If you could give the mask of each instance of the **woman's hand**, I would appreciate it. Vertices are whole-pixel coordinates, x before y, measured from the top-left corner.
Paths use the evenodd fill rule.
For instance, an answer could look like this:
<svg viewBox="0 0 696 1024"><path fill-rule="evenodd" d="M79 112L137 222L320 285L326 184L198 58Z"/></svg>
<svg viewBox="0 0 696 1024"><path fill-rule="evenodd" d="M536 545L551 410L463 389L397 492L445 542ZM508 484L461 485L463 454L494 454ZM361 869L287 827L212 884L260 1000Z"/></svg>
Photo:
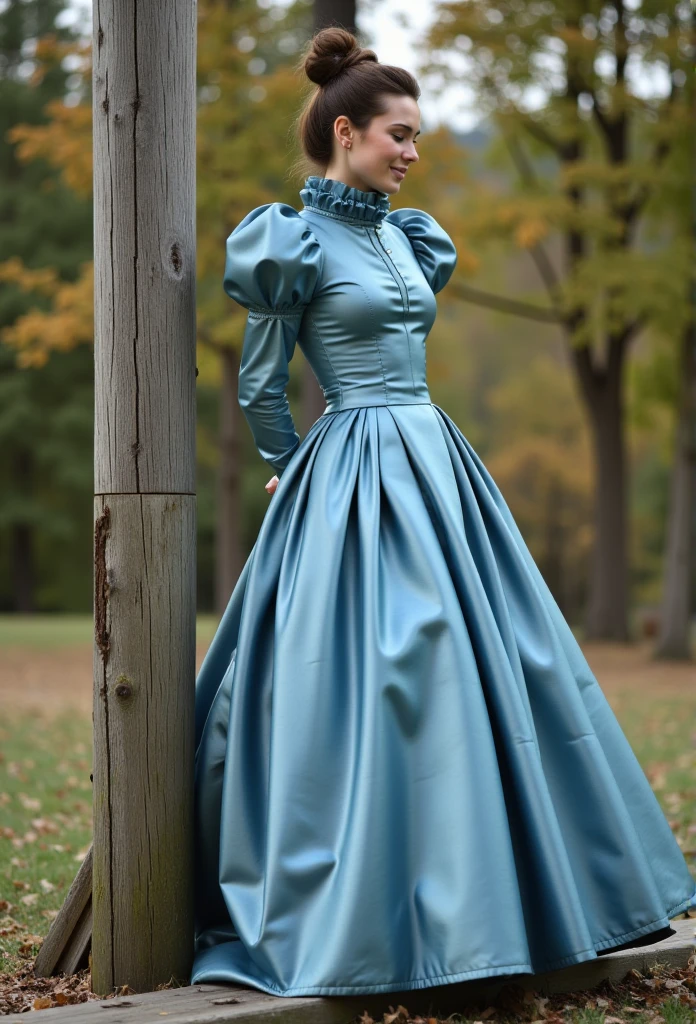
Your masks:
<svg viewBox="0 0 696 1024"><path fill-rule="evenodd" d="M278 475L274 475L268 482L265 487L268 493L272 495L275 491L277 487L279 480Z"/></svg>

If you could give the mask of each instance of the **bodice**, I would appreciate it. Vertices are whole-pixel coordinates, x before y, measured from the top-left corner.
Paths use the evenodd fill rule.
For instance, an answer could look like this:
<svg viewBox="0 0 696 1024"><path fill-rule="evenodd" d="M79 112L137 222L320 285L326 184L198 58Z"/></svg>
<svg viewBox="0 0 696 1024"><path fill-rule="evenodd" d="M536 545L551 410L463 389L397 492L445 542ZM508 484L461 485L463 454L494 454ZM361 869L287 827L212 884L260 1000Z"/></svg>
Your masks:
<svg viewBox="0 0 696 1024"><path fill-rule="evenodd" d="M299 211L284 203L269 203L250 212L228 238L224 285L227 293L250 310L240 373L240 402L250 422L251 404L257 407L256 427L274 431L268 403L277 403L276 427L285 418L285 441L296 448L300 437L291 438L284 389L287 378L287 364L297 343L318 379L327 403L324 415L371 405L430 403L426 374L426 339L436 317L436 293L446 284L458 260L452 240L431 215L411 207L391 211L387 193L360 190L333 179L309 176L300 192L303 208ZM286 464L287 449L271 463L277 468ZM278 447L280 436L270 440Z"/></svg>
<svg viewBox="0 0 696 1024"><path fill-rule="evenodd" d="M436 317L436 300L403 230L389 218L389 197L379 192L364 192L330 180L310 177L300 194L304 207L300 215L311 228L324 253L322 274L302 321L297 341L319 381L327 401L326 414L342 409L377 404L430 402L426 378L426 339Z"/></svg>

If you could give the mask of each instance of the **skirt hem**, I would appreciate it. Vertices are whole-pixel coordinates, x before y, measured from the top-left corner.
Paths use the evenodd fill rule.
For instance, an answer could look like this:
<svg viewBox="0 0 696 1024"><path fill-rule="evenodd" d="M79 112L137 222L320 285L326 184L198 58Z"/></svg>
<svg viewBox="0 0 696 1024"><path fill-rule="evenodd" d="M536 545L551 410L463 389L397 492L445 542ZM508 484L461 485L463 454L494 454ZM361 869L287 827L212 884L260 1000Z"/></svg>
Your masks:
<svg viewBox="0 0 696 1024"><path fill-rule="evenodd" d="M696 897L696 887L692 896L682 901L666 912L663 917L637 929L609 938L569 956L543 964L534 971L530 963L498 965L445 975L439 975L402 982L391 982L363 985L313 986L298 986L281 990L267 983L245 983L259 988L271 995L283 997L312 996L344 996L416 990L435 986L504 975L530 974L537 975L596 958L598 950L614 946L669 925L669 915L676 915L690 907ZM225 979L215 978L198 978L191 983L225 983Z"/></svg>

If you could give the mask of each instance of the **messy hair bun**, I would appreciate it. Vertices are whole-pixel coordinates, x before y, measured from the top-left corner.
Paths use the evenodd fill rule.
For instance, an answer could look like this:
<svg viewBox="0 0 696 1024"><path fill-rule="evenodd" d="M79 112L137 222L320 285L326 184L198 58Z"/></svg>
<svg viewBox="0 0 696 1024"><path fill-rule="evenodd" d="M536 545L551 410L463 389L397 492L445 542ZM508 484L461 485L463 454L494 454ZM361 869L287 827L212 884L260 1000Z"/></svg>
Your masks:
<svg viewBox="0 0 696 1024"><path fill-rule="evenodd" d="M308 79L320 86L324 86L339 74L366 61L379 62L373 50L360 47L354 35L344 29L337 27L331 27L318 32L311 41L309 50L304 57L303 67Z"/></svg>
<svg viewBox="0 0 696 1024"><path fill-rule="evenodd" d="M354 34L338 26L331 26L318 31L309 42L298 63L297 70L317 86L306 102L297 119L296 127L304 157L293 168L305 174L321 172L329 165L333 155L334 122L339 115L345 115L359 131L365 131L374 117L387 111L386 95L407 95L417 101L420 97L420 88L414 76L404 68L380 63L374 51L360 46Z"/></svg>

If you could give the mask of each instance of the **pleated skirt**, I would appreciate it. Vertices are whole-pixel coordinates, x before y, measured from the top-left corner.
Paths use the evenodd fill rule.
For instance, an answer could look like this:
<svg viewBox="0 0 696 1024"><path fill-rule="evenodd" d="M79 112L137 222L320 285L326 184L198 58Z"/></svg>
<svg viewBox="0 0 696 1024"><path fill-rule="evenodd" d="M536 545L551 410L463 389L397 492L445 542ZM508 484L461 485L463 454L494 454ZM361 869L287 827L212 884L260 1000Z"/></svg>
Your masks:
<svg viewBox="0 0 696 1024"><path fill-rule="evenodd" d="M546 972L668 936L670 919L696 903L696 885L657 799L492 477L455 423L436 404L350 408L319 417L298 448L273 495L255 543L199 672L196 694L196 953L191 982L234 982L277 995L342 995L406 990L485 977Z"/></svg>

